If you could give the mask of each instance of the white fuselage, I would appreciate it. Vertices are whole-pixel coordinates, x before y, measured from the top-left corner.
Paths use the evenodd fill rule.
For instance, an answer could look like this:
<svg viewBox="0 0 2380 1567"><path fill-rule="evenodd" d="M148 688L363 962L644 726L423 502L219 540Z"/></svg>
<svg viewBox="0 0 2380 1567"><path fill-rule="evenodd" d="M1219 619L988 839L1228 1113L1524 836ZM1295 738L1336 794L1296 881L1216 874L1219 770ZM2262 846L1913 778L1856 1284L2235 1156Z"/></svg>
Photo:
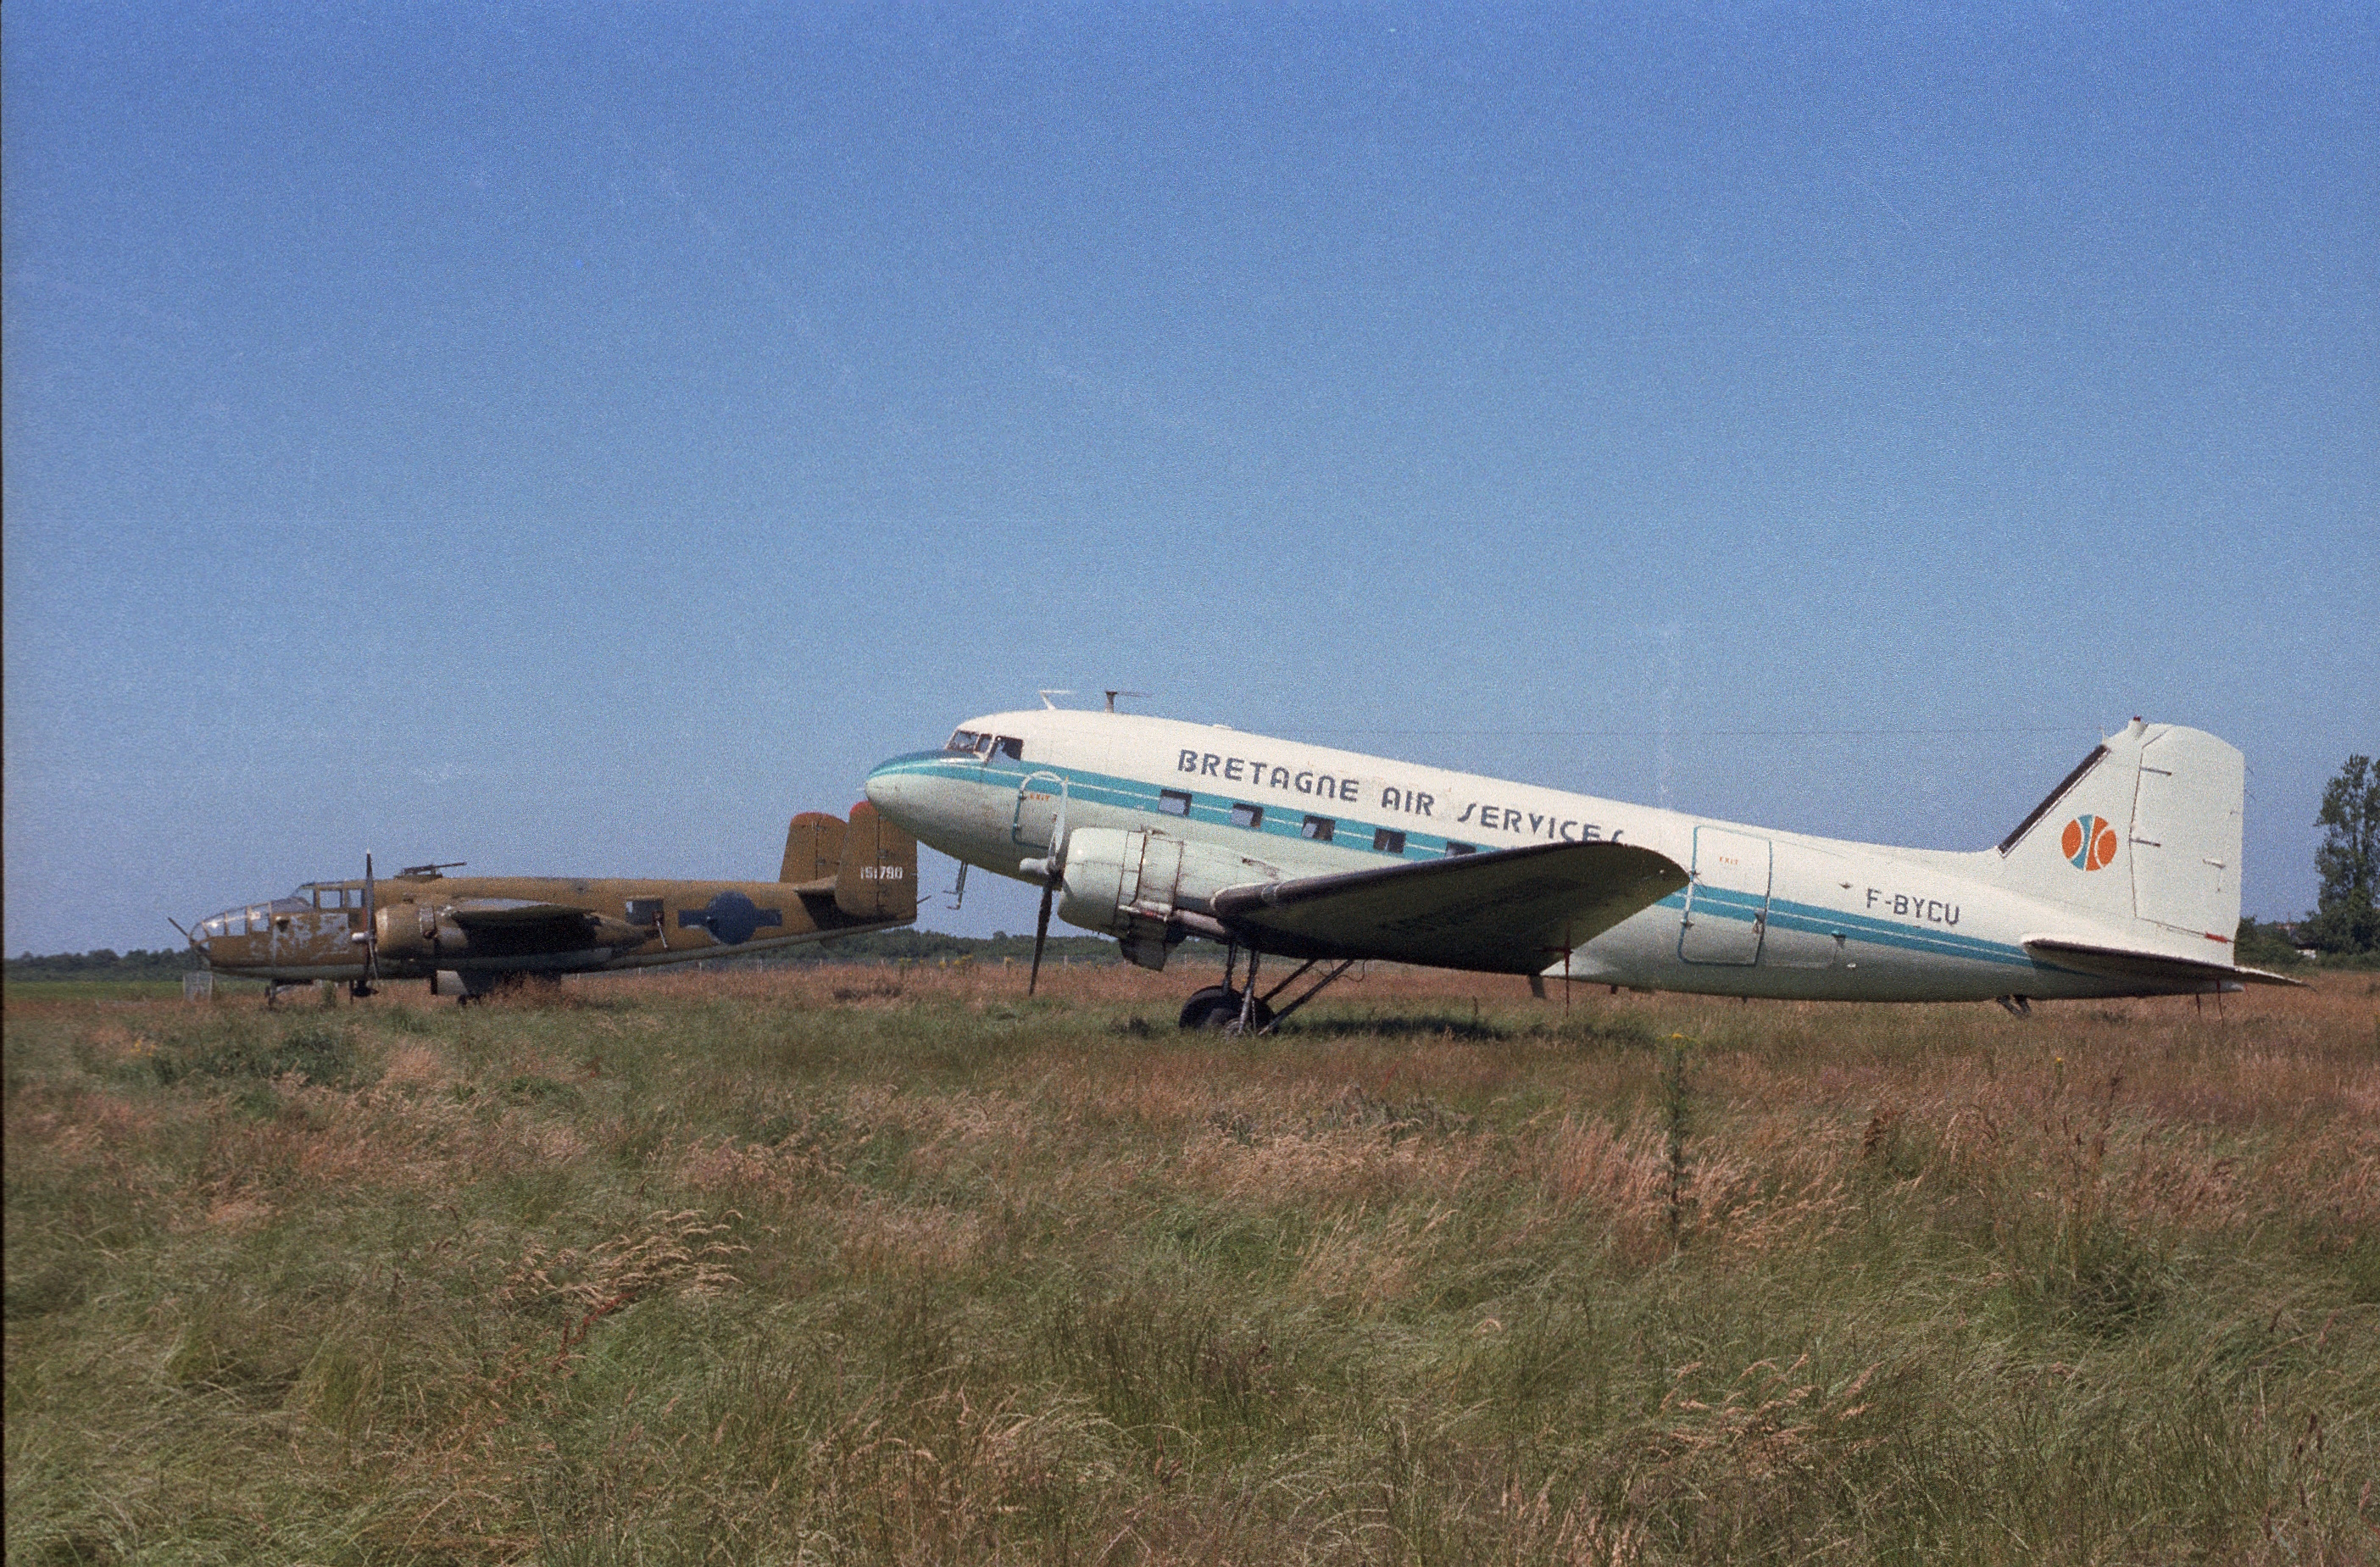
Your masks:
<svg viewBox="0 0 2380 1567"><path fill-rule="evenodd" d="M1040 710L989 715L965 726L989 742L976 749L914 753L883 762L868 778L868 799L921 841L974 867L1030 881L1019 863L1050 854L1053 840L1082 828L1156 829L1207 847L1208 863L1229 860L1206 889L1340 872L1546 842L1615 840L1659 851L1693 874L1693 884L1601 933L1544 969L1546 975L1641 989L1786 999L1936 1001L2137 994L2142 987L2038 962L2020 942L2033 932L2088 930L2072 908L1993 885L1985 877L1997 856L1890 847L1785 832L1178 721L1094 711Z"/></svg>

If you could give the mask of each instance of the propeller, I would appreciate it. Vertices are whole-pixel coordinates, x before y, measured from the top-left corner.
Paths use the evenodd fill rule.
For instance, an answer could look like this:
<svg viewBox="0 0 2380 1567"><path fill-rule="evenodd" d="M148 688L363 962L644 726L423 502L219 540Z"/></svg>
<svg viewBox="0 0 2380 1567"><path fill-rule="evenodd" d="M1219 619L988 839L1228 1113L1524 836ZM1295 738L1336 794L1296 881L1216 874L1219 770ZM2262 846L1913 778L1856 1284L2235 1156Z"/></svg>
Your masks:
<svg viewBox="0 0 2380 1567"><path fill-rule="evenodd" d="M1051 914L1053 898L1057 884L1054 881L1045 884L1039 903L1035 941L1027 990L1028 998L1034 994L1038 984L1038 974L1040 967Z"/></svg>
<svg viewBox="0 0 2380 1567"><path fill-rule="evenodd" d="M1040 877L1043 884L1037 922L1037 930L1028 978L1027 997L1033 996L1038 987L1038 974L1042 963L1054 897L1063 881L1064 854L1067 840L1065 812L1068 795L1062 779L1058 808L1052 824L1050 853L1044 857L1022 861L1019 869Z"/></svg>
<svg viewBox="0 0 2380 1567"><path fill-rule="evenodd" d="M366 852L363 929L351 937L351 941L363 947L365 971L362 977L351 982L350 992L356 999L374 995L379 974L377 950L376 903L376 883L370 852Z"/></svg>

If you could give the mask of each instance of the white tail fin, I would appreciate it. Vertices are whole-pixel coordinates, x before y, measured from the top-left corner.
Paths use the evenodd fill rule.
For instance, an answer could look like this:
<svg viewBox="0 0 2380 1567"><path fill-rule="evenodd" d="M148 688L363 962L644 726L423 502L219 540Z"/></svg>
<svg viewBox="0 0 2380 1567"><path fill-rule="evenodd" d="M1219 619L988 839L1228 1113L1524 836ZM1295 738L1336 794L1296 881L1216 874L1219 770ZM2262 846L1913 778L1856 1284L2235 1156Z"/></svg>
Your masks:
<svg viewBox="0 0 2380 1567"><path fill-rule="evenodd" d="M2216 954L2227 962L2239 918L2245 767L2240 751L2216 737L2195 729L2135 722L2093 752L1998 847L1995 881L2015 892L2075 909L2099 927L2123 930L2132 943L2202 958Z"/></svg>

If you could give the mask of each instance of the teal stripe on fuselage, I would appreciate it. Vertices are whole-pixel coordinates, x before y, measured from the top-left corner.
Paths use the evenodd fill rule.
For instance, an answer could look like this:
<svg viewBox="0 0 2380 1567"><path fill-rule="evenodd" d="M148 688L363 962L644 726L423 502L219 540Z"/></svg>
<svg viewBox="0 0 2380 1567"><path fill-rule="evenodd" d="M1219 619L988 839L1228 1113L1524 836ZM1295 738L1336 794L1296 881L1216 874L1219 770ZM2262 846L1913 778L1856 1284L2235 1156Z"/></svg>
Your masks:
<svg viewBox="0 0 2380 1567"><path fill-rule="evenodd" d="M1766 901L1768 928L1831 937L1839 933L1865 942L1984 962L2038 966L2020 947L1927 926L1908 924L1824 905L1812 905L1772 897ZM1760 917L1764 902L1757 894L1705 886L1697 891L1694 905L1697 916L1728 918L1749 923ZM1685 893L1680 891L1655 906L1685 907Z"/></svg>
<svg viewBox="0 0 2380 1567"><path fill-rule="evenodd" d="M1194 793L1188 818L1159 810L1160 784L1049 762L978 761L942 752L917 752L892 759L874 770L880 773L912 773L978 784L1012 796L1027 779L1039 775L1063 778L1068 798L1154 815L1163 821L1190 821L1306 842L1301 828L1305 812L1301 807L1263 806L1264 817L1257 829L1236 828L1229 812L1236 798ZM1697 891L1696 910L1706 916L1753 923L1766 910L1770 928L1830 937L1839 933L1864 943L1977 962L2058 973L2069 971L2038 961L2016 945L1846 910L1706 886ZM1386 824L1332 816L1338 829L1330 846L1390 861L1444 856L1449 838L1400 826L1388 829L1406 833L1405 854L1373 849L1371 834ZM1682 889L1651 906L1683 912L1687 894Z"/></svg>

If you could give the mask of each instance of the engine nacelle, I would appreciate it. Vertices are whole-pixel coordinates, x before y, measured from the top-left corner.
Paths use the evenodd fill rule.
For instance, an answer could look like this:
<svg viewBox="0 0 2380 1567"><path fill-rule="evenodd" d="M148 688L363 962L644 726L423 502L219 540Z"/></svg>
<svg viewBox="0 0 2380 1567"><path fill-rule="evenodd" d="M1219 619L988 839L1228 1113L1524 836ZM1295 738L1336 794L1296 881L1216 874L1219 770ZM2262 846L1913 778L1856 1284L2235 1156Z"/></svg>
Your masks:
<svg viewBox="0 0 2380 1567"><path fill-rule="evenodd" d="M468 941L459 926L440 917L440 911L431 904L408 902L381 905L374 915L374 936L382 958L399 962L426 960L443 954L456 954L465 950Z"/></svg>
<svg viewBox="0 0 2380 1567"><path fill-rule="evenodd" d="M1161 970L1170 946L1183 938L1180 913L1206 914L1213 894L1222 888L1280 879L1279 867L1154 831L1083 828L1068 836L1058 913L1065 922L1118 937L1130 962Z"/></svg>

